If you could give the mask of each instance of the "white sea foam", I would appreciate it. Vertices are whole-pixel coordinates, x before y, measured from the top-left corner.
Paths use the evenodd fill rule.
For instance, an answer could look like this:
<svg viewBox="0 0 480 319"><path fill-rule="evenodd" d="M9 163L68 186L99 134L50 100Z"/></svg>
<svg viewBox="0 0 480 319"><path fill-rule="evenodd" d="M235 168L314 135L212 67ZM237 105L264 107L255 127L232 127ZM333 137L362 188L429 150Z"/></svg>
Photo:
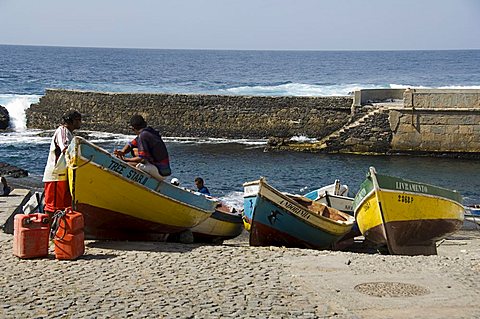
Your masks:
<svg viewBox="0 0 480 319"><path fill-rule="evenodd" d="M243 192L235 191L228 193L220 199L224 202L229 206L235 208L239 213L242 208L243 210Z"/></svg>
<svg viewBox="0 0 480 319"><path fill-rule="evenodd" d="M244 86L226 89L222 91L230 94L249 95L285 96L345 96L350 95L355 91L360 89L383 88L390 88L388 86L361 84L322 85L295 83L289 83L287 84L269 86Z"/></svg>
<svg viewBox="0 0 480 319"><path fill-rule="evenodd" d="M475 85L477 86L473 85L475 86L445 86L437 87L440 89L480 89L480 85Z"/></svg>
<svg viewBox="0 0 480 319"><path fill-rule="evenodd" d="M242 86L221 90L221 93L244 95L250 95L254 96L258 95L269 96L346 96L351 95L354 91L362 89L389 89L387 88L398 89L414 88L425 89L432 88L445 89L480 89L480 86L473 85L471 86L463 86L455 85L434 87L403 84L395 84L395 83L383 85L371 84L358 84L354 83L350 84L328 85L320 85L296 83L288 83L288 84L257 86Z"/></svg>
<svg viewBox="0 0 480 319"><path fill-rule="evenodd" d="M25 110L30 107L31 103L37 103L40 97L39 95L26 95L4 94L0 94L0 105L4 106L8 110L10 118L10 125L13 130L18 132L26 130L26 119Z"/></svg>
<svg viewBox="0 0 480 319"><path fill-rule="evenodd" d="M24 144L26 145L31 144L29 145L36 144L49 144L52 137L48 136L53 134L53 129L50 134L46 133L50 131L34 130L26 130L19 132L10 132L0 133L0 145L4 146Z"/></svg>
<svg viewBox="0 0 480 319"><path fill-rule="evenodd" d="M127 142L132 140L135 136L133 135L120 134L95 131L83 131L88 134L88 140L94 143L116 142Z"/></svg>
<svg viewBox="0 0 480 319"><path fill-rule="evenodd" d="M290 142L291 141L302 143L313 143L319 141L315 138L310 138L306 136L300 135L302 136L294 136L290 138Z"/></svg>
<svg viewBox="0 0 480 319"><path fill-rule="evenodd" d="M263 146L267 144L267 140L259 139L238 139L216 138L211 138L189 137L162 137L165 142L170 142L182 144L240 144L254 146Z"/></svg>
<svg viewBox="0 0 480 319"><path fill-rule="evenodd" d="M395 89L405 89L410 88L427 89L431 87L423 86L406 85L402 84L389 84L390 88Z"/></svg>
<svg viewBox="0 0 480 319"><path fill-rule="evenodd" d="M390 88L397 89L415 88L418 89L476 89L480 89L480 85L463 86L459 85L441 86L436 87L426 86L405 85L403 85L405 84L390 84Z"/></svg>

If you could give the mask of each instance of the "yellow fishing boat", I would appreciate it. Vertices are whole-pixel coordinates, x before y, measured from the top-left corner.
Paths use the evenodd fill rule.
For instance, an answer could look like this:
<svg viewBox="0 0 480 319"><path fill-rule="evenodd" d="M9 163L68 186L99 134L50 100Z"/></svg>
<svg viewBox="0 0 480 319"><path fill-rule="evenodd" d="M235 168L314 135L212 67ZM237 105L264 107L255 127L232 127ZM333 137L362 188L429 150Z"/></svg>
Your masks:
<svg viewBox="0 0 480 319"><path fill-rule="evenodd" d="M75 137L70 145L66 154L67 158L70 189L72 194L74 210L81 212L84 216L85 226L85 235L89 238L123 240L127 239L131 240L142 239L167 240L168 234L182 232L198 225L211 216L214 212L218 202L201 194L164 182L160 182L148 174L129 165L113 156L106 151L80 137Z"/></svg>
<svg viewBox="0 0 480 319"><path fill-rule="evenodd" d="M436 241L446 237L462 227L464 216L464 208L461 203L463 199L458 192L431 185L389 176L377 174L375 168L371 167L366 179L362 184L353 202L355 216L360 230L367 240L380 245L387 245L390 254L415 255L428 255L437 254Z"/></svg>

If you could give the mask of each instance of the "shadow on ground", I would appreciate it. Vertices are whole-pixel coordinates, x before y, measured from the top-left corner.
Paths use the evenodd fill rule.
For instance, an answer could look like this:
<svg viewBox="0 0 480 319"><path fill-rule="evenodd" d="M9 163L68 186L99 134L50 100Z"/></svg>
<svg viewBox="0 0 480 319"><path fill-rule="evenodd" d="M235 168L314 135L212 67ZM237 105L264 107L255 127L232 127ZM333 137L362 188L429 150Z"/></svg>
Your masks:
<svg viewBox="0 0 480 319"><path fill-rule="evenodd" d="M96 248L116 250L129 251L138 251L161 252L167 252L184 253L189 252L197 248L203 246L199 244L183 244L179 243L159 242L129 241L94 241L86 244L87 247L92 248Z"/></svg>

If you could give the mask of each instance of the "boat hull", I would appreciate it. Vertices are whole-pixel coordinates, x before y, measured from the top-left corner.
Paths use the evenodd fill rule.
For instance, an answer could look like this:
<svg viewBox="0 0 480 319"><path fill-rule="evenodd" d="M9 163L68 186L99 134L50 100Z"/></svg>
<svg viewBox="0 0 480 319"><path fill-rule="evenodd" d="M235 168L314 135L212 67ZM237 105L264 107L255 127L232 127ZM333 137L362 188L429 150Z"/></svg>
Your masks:
<svg viewBox="0 0 480 319"><path fill-rule="evenodd" d="M323 204L349 214L353 216L354 215L353 210L353 198L342 196L327 194L317 198L316 201ZM309 198L307 193L306 197Z"/></svg>
<svg viewBox="0 0 480 319"><path fill-rule="evenodd" d="M199 225L191 229L196 242L219 242L225 240L232 239L240 235L243 230L243 223L242 216L217 210L212 215Z"/></svg>
<svg viewBox="0 0 480 319"><path fill-rule="evenodd" d="M179 232L193 227L204 221L214 212L217 202L197 194L157 180L145 173L127 165L96 146L76 136L69 149L69 179L75 210L79 211L84 215L85 223L85 234L87 238L120 240L129 239L135 240L140 239L164 240L171 233Z"/></svg>
<svg viewBox="0 0 480 319"><path fill-rule="evenodd" d="M455 199L459 198L455 192L441 189L438 192L436 187L430 185L399 179L394 183L385 183L385 179L371 173L369 178L363 183L354 203L357 222L361 233L370 241L380 245L387 245L390 254L413 255L429 255L436 254L436 241L446 237L460 229L463 223L463 206ZM401 188L409 188L408 190L392 189L392 185L397 185ZM422 190L422 193L413 190Z"/></svg>
<svg viewBox="0 0 480 319"><path fill-rule="evenodd" d="M244 207L242 215L245 230L250 231L251 227L252 219L253 215L253 211L256 204L257 195L259 190L260 181L254 181L252 182L248 182L243 184L244 188L243 205Z"/></svg>
<svg viewBox="0 0 480 319"><path fill-rule="evenodd" d="M310 199L349 214L353 216L353 198L347 196L348 192L348 186L340 184L340 180L336 180L334 184L328 185L312 191L304 195L306 197Z"/></svg>
<svg viewBox="0 0 480 319"><path fill-rule="evenodd" d="M351 230L354 220L352 216L336 211L347 221L343 222L339 222L317 214L302 206L287 196L279 192L262 180L261 179L259 191L254 209L249 240L251 246L267 246L272 245L276 246L295 247L319 249L327 249L332 248L335 243L347 233Z"/></svg>

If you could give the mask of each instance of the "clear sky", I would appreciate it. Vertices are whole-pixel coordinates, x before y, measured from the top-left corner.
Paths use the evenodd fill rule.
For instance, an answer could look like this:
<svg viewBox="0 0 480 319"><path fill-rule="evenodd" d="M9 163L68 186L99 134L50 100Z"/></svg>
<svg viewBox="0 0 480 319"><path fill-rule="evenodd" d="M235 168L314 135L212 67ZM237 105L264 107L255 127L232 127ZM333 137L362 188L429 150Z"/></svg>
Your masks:
<svg viewBox="0 0 480 319"><path fill-rule="evenodd" d="M266 50L389 50L444 49L480 49L480 0L168 0L0 0L0 44L11 44L100 47L183 49L243 49Z"/></svg>

